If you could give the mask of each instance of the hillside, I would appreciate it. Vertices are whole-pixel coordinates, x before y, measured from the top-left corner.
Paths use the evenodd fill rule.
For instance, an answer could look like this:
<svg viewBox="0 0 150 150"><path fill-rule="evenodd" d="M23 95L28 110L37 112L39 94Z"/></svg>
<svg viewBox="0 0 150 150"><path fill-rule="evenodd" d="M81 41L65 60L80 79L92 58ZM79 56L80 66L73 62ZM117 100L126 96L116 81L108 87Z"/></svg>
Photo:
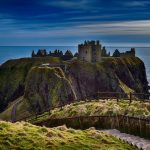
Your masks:
<svg viewBox="0 0 150 150"><path fill-rule="evenodd" d="M124 93L125 96L128 96L130 92L148 93L148 85L144 63L140 59L136 57L114 58L109 58L105 58L102 62L96 63L91 63L83 62L76 60L68 62L62 62L67 64L67 70L65 71L59 68L44 67L40 67L40 65L47 62L52 63L60 62L60 60L56 58L44 58L26 59L12 60L7 62L1 66L0 71L0 82L3 84L0 84L0 102L3 109L15 98L19 100L21 95L22 97L20 101L15 103L11 103L0 116L1 119L5 119L10 120L12 116L12 111L20 119L28 114L33 114L45 111L50 108L68 102L73 102L79 99L84 99L88 97L88 99L94 99L93 95L97 92L119 92ZM6 105L4 108L4 104Z"/></svg>
<svg viewBox="0 0 150 150"><path fill-rule="evenodd" d="M16 99L24 94L25 82L26 77L30 69L34 66L38 66L42 64L43 63L57 63L61 61L57 58L51 57L46 57L42 58L42 57L40 58L24 58L13 60L9 60L0 66L0 112L5 109L10 102Z"/></svg>
<svg viewBox="0 0 150 150"><path fill-rule="evenodd" d="M49 112L45 112L44 114L40 115L39 115L37 119L33 118L29 121L35 124L35 123L42 122L46 121L51 118L65 118L69 117L86 116L109 116L124 115L134 117L150 117L150 104L149 102L145 102L133 101L129 106L129 101L125 100L121 100L118 102L115 100L94 100L86 102L84 101L73 103L69 105L67 105L61 108L56 108L50 111L50 115Z"/></svg>
<svg viewBox="0 0 150 150"><path fill-rule="evenodd" d="M84 149L88 150L93 149L109 150L107 149L114 150L136 150L138 149L134 147L117 139L114 137L101 131L96 130L92 128L87 130L76 130L63 126L52 128L41 127L37 126L24 122L19 123L19 122L13 124L13 123L6 122L0 121L0 149L5 150L12 149L31 150L44 150L48 149L55 150L62 149L60 150L67 149L72 149L76 150L80 149Z"/></svg>

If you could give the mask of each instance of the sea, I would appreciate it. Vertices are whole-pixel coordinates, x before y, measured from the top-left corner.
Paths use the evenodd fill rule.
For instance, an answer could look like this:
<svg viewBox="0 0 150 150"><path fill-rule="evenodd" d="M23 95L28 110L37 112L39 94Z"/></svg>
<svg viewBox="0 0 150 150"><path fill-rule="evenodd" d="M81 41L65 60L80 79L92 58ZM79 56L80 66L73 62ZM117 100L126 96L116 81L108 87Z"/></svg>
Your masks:
<svg viewBox="0 0 150 150"><path fill-rule="evenodd" d="M71 50L73 54L74 53L77 52L77 46L0 46L0 64L2 64L8 60L11 59L15 59L25 57L31 57L31 54L33 50L36 52L40 49L45 49L49 52L50 51L52 51L56 49L61 50L64 52L67 50ZM137 56L143 60L145 64L147 76L148 81L150 84L150 47L135 47L136 51L136 56ZM106 47L107 51L111 53L111 54L113 53L115 49L117 49L121 52L126 52L124 51L130 50L130 47Z"/></svg>

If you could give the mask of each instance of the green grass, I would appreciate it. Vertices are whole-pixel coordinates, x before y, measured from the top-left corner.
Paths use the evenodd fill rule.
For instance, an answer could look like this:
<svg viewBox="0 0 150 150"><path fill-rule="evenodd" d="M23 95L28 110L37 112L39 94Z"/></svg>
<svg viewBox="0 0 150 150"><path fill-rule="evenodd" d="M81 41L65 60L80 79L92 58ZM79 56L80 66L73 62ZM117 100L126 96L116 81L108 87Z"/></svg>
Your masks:
<svg viewBox="0 0 150 150"><path fill-rule="evenodd" d="M82 116L107 115L125 115L138 117L145 116L145 117L150 116L150 104L149 102L145 102L133 101L129 106L129 101L125 100L120 100L117 104L117 101L115 100L100 100L94 101L94 100L90 102L83 102L85 101L78 102L68 105L64 106L61 110L61 108L57 108L53 110L50 111L51 114L49 116L49 112L46 112L40 116L39 115L37 119L31 119L31 123L35 123L47 120L50 118L62 118L69 117Z"/></svg>
<svg viewBox="0 0 150 150"><path fill-rule="evenodd" d="M12 124L14 123L0 121L0 150L11 150L9 149L16 150L45 150L49 149L54 150L77 150L81 149L88 150L100 150L98 149L105 150L137 150L137 148L133 147L132 146L117 139L116 138L101 131L96 130L92 128L87 130L75 130L70 128L66 128L66 126L62 126L53 128L49 128L36 126L29 123L23 122L19 123L19 122Z"/></svg>

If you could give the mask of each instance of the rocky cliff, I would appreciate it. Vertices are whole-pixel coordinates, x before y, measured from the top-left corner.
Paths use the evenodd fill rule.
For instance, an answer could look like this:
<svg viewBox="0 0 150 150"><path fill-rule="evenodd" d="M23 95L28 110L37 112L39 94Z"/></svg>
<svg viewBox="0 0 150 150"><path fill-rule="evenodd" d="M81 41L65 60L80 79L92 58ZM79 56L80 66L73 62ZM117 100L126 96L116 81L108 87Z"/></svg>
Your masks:
<svg viewBox="0 0 150 150"><path fill-rule="evenodd" d="M73 101L76 99L76 95L69 81L70 80L67 80L62 69L58 68L44 67L35 67L31 69L27 77L26 83L25 92L24 98L28 100L28 102L30 105L30 110L32 110L38 112L44 111L48 110L51 106L57 106L67 102L65 101Z"/></svg>
<svg viewBox="0 0 150 150"><path fill-rule="evenodd" d="M59 62L59 60L51 61L49 59L45 60L44 58L38 60L34 60L34 64L32 59L28 60L16 60L11 62L8 62L0 67L0 82L2 83L0 86L0 98L1 107L5 101L6 107L10 100L13 100L12 95L18 97L24 94L24 98L23 100L27 102L29 106L28 110L39 111L45 110L54 105L57 105L66 101L72 101L76 99L81 99L86 97L91 96L95 93L100 91L109 92L121 92L126 93L133 92L148 93L148 85L144 63L140 59L136 57L114 58L109 58L105 58L102 62L94 64L75 60L71 62L65 62L68 66L66 72L59 68L39 67L39 64L46 63L54 63ZM17 92L20 85L22 86L21 93Z"/></svg>
<svg viewBox="0 0 150 150"><path fill-rule="evenodd" d="M69 65L68 72L68 77L71 82L71 83L78 98L82 98L97 92L99 91L108 92L120 92L127 93L131 92L146 93L148 92L148 85L144 63L138 58L136 57L127 57L123 58L107 58L103 59L103 62L94 64L89 63L85 63L77 61L73 62Z"/></svg>

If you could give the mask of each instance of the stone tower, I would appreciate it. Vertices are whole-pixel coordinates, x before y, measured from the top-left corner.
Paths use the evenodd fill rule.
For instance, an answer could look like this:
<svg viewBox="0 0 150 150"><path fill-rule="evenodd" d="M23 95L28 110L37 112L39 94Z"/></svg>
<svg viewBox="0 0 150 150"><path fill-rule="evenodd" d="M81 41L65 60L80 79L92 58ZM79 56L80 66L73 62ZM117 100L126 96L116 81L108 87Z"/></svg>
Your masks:
<svg viewBox="0 0 150 150"><path fill-rule="evenodd" d="M98 42L100 41L85 41L84 44L79 44L78 47L79 59L85 61L91 62L95 63L93 62L97 62L101 61L101 51L102 53L101 47L102 47L100 43Z"/></svg>

